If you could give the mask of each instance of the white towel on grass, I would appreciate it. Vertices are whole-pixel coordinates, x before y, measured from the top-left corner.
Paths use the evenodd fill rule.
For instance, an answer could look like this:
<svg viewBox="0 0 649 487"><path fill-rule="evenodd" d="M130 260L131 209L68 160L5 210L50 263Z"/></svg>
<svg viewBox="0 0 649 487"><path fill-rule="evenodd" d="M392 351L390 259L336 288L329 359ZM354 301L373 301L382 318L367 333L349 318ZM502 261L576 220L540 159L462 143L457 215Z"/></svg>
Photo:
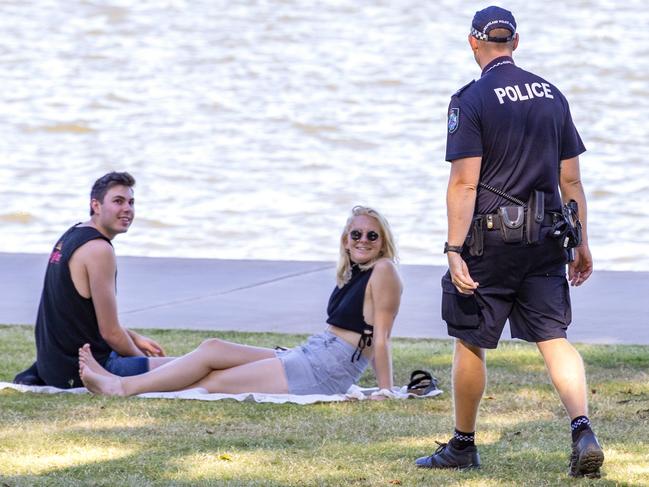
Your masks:
<svg viewBox="0 0 649 487"><path fill-rule="evenodd" d="M177 399L212 401L226 399L233 399L240 402L273 403L280 404L284 403L305 404L310 404L322 402L337 402L353 400L365 400L378 388L362 388L353 384L346 393L329 395L321 394L304 395L282 394L248 393L234 394L208 393L201 388L172 392L156 392L140 394L135 397L144 398ZM21 392L28 392L50 394L64 393L81 394L88 393L87 388L62 389L50 386L29 386L4 382L0 382L0 389L11 389ZM427 397L434 397L442 393L440 389L435 389L425 396L418 396L407 392L407 388L404 386L400 388L392 388L396 399L406 399L410 397L422 398Z"/></svg>

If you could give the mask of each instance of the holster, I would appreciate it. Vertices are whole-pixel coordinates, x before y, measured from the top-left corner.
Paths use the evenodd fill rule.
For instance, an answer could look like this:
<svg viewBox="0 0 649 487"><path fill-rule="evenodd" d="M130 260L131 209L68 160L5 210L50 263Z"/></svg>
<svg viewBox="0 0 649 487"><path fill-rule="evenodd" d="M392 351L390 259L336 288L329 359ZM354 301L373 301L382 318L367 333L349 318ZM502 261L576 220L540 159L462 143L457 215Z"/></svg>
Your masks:
<svg viewBox="0 0 649 487"><path fill-rule="evenodd" d="M527 244L535 243L539 241L541 228L544 218L544 192L537 190L533 190L528 200L525 222L526 232L525 230Z"/></svg>
<svg viewBox="0 0 649 487"><path fill-rule="evenodd" d="M523 206L502 206L504 207L499 207L497 212L500 218L501 224L500 229L502 238L505 243L519 243L523 241L524 235L524 230L525 212Z"/></svg>
<svg viewBox="0 0 649 487"><path fill-rule="evenodd" d="M561 246L568 251L569 261L574 260L574 253L573 249L581 244L582 238L582 229L581 224L578 218L578 206L576 201L570 200L567 204L563 205L561 215L557 220L552 229L550 235L558 240Z"/></svg>
<svg viewBox="0 0 649 487"><path fill-rule="evenodd" d="M465 241L465 246L471 256L482 256L484 249L484 231L482 217L475 217L473 220Z"/></svg>
<svg viewBox="0 0 649 487"><path fill-rule="evenodd" d="M567 227L565 236L563 246L570 249L579 246L582 240L582 228L578 216L578 205L575 200L571 200L563 206L562 211Z"/></svg>

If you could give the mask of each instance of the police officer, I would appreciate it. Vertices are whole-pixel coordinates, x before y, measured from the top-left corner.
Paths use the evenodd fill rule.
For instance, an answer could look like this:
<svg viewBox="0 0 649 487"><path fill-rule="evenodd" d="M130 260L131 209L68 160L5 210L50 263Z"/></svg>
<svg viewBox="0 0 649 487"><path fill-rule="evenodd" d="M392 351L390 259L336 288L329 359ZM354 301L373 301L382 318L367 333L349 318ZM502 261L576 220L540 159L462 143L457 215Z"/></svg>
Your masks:
<svg viewBox="0 0 649 487"><path fill-rule="evenodd" d="M586 380L582 358L565 337L571 318L569 289L565 274L567 254L560 241L551 238L553 225L564 201L575 200L578 204L584 236L568 269L568 281L575 286L581 285L593 272L586 228L586 200L580 179L579 156L585 148L573 123L567 101L557 88L543 79L516 66L511 56L520 41L512 12L493 6L475 13L468 41L483 75L454 94L449 105L446 160L452 163L447 193L448 241L445 245L449 270L443 278L442 314L451 336L456 337L452 375L455 413L455 431L452 439L438 448L432 455L417 459L417 466L428 468L472 468L481 465L474 439L476 419L486 380L485 349L496 348L505 322L509 319L512 337L535 343L543 357L553 383L571 420L572 450L569 473L574 476L598 476L604 457L587 416ZM521 219L533 208L521 209L535 190L543 192L540 204L542 208L538 240L531 242L516 231L521 228ZM472 238L481 240L469 250L464 242L470 229L477 226L478 231Z"/></svg>

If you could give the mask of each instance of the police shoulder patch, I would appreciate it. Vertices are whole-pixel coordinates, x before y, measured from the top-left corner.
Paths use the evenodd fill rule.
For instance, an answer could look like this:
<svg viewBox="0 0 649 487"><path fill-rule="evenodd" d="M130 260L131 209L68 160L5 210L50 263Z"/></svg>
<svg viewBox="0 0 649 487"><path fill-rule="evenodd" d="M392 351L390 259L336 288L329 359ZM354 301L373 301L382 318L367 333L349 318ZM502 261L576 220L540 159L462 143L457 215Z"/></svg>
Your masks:
<svg viewBox="0 0 649 487"><path fill-rule="evenodd" d="M449 109L448 118L448 133L451 134L455 132L459 126L460 116L460 111L459 107L454 107Z"/></svg>
<svg viewBox="0 0 649 487"><path fill-rule="evenodd" d="M468 83L455 92L452 96L454 97L458 97L469 87L476 81L474 80L472 80L472 81Z"/></svg>

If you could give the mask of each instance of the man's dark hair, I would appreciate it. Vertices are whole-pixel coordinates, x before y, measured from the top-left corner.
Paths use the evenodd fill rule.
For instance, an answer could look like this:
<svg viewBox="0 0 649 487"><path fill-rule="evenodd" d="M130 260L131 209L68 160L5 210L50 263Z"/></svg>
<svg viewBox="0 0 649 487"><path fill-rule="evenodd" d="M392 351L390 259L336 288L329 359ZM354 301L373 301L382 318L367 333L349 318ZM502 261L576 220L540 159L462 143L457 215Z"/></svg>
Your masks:
<svg viewBox="0 0 649 487"><path fill-rule="evenodd" d="M127 172L115 172L113 171L96 180L92 187L90 195L91 201L94 199L102 203L106 194L111 187L118 185L122 185L128 187L133 187L135 184L135 178ZM90 211L90 215L93 216L94 212L91 204Z"/></svg>

